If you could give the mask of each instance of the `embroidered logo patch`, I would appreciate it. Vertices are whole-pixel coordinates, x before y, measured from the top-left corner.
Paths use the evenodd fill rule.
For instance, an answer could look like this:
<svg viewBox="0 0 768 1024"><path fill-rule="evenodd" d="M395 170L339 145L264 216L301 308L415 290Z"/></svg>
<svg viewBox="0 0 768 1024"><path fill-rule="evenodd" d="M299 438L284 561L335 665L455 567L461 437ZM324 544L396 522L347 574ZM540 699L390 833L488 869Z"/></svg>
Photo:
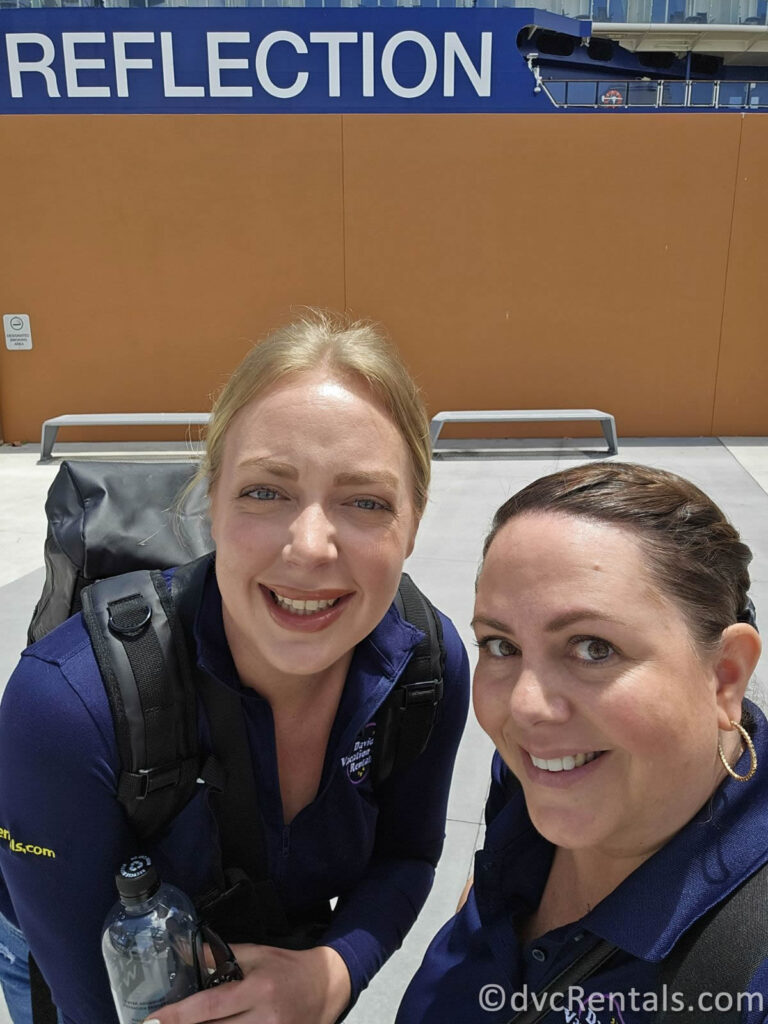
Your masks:
<svg viewBox="0 0 768 1024"><path fill-rule="evenodd" d="M342 767L344 767L351 782L356 785L365 780L369 774L372 761L376 722L372 721L368 723L355 740L351 753L341 758Z"/></svg>

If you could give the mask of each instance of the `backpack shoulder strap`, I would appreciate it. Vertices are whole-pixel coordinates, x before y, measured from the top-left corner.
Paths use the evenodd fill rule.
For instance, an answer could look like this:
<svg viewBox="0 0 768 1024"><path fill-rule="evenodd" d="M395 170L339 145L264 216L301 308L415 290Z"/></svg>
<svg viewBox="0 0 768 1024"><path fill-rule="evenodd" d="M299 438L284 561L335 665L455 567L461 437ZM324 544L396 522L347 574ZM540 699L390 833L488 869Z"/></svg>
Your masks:
<svg viewBox="0 0 768 1024"><path fill-rule="evenodd" d="M195 694L185 638L162 572L143 570L96 582L82 592L83 614L109 700L122 767L118 783L118 798L140 837L145 838L159 831L188 801L194 792L199 769Z"/></svg>
<svg viewBox="0 0 768 1024"><path fill-rule="evenodd" d="M745 993L757 969L768 956L768 869L768 862L694 925L679 941L662 967L661 982L667 985L667 993L678 993L685 1007L696 1006L701 992ZM738 1000L733 998L731 1009L717 1012L717 1024L740 1024L743 1012ZM655 1024L672 1024L682 1016L671 1008L657 1014Z"/></svg>
<svg viewBox="0 0 768 1024"><path fill-rule="evenodd" d="M441 622L435 609L407 574L403 573L395 600L396 605L403 619L411 623L424 634L404 671L377 714L372 768L374 785L382 784L394 772L407 766L424 751L429 740L443 695L443 681L445 656Z"/></svg>

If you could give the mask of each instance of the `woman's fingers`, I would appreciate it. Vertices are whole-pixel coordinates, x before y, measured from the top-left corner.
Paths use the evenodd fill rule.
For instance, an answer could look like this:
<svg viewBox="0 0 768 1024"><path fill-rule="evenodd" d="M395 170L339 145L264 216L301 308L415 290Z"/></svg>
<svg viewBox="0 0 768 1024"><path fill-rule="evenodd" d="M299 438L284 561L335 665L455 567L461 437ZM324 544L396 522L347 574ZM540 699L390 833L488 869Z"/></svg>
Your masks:
<svg viewBox="0 0 768 1024"><path fill-rule="evenodd" d="M232 983L201 992L158 1010L153 1017L147 1020L144 1024L207 1024L207 1022L244 1020L243 1013L249 1009L248 993L239 991L240 986L245 983Z"/></svg>
<svg viewBox="0 0 768 1024"><path fill-rule="evenodd" d="M332 1024L344 1010L350 998L350 984L348 971L344 962L334 950L324 946L304 951L292 951L256 945L234 945L233 951L244 973L243 980L218 986L161 1009L143 1024L208 1024L219 1021L246 1024Z"/></svg>

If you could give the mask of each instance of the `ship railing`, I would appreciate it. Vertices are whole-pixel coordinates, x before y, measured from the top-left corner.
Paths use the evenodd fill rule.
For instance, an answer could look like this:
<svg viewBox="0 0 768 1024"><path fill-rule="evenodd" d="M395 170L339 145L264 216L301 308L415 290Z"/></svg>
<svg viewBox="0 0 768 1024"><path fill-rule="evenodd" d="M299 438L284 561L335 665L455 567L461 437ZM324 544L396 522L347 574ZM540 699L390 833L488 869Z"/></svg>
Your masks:
<svg viewBox="0 0 768 1024"><path fill-rule="evenodd" d="M692 80L666 81L555 79L536 76L535 92L542 91L554 106L560 108L587 108L613 110L648 108L659 109L723 109L743 111L768 110L768 81Z"/></svg>

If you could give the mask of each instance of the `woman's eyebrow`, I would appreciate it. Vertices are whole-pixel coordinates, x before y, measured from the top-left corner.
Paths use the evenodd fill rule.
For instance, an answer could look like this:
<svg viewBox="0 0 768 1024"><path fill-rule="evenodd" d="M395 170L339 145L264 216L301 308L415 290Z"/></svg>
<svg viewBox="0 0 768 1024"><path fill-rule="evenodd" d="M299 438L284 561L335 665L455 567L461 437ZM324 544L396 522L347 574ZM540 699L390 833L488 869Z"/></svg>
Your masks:
<svg viewBox="0 0 768 1024"><path fill-rule="evenodd" d="M238 463L238 469L260 469L268 472L274 475L294 480L298 479L298 470L290 464L267 458L257 457L244 459Z"/></svg>
<svg viewBox="0 0 768 1024"><path fill-rule="evenodd" d="M477 625L483 625L499 631L511 634L512 630L508 625L503 623L498 620L489 617L481 616L475 616L470 623L470 627L474 629Z"/></svg>
<svg viewBox="0 0 768 1024"><path fill-rule="evenodd" d="M588 620L594 620L617 623L621 623L621 620L612 615L607 614L594 609L584 608L564 613L551 620L545 627L546 632L557 632L579 621Z"/></svg>
<svg viewBox="0 0 768 1024"><path fill-rule="evenodd" d="M578 609L559 615L544 627L547 632L557 632L579 621L588 620L595 620L623 624L622 620L594 609ZM511 635L513 631L511 626L491 617L483 616L475 616L470 623L471 628L482 625Z"/></svg>
<svg viewBox="0 0 768 1024"><path fill-rule="evenodd" d="M334 484L344 486L348 485L357 486L364 486L372 484L383 484L396 491L399 482L397 476L386 470L376 470L371 472L362 471L356 472L347 472L336 475L334 479Z"/></svg>

